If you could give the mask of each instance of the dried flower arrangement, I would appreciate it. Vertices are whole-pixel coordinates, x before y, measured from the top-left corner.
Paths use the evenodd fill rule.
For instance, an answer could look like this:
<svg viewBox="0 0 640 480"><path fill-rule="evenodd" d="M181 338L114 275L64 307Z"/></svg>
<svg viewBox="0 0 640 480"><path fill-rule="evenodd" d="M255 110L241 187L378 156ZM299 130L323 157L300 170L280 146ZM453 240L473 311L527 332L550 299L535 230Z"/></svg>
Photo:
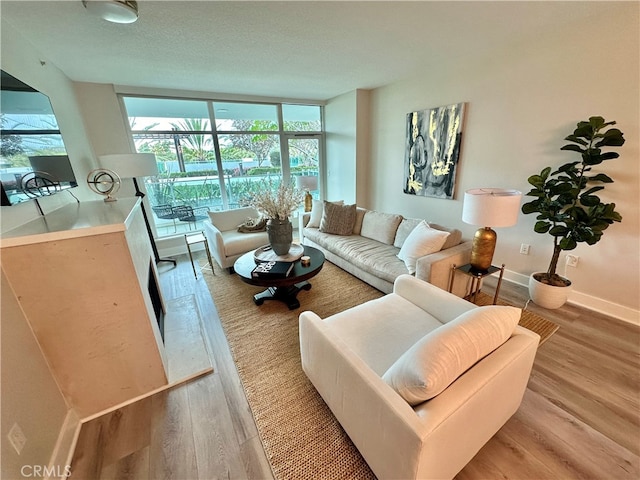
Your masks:
<svg viewBox="0 0 640 480"><path fill-rule="evenodd" d="M263 183L262 187L254 194L251 201L251 205L268 218L273 219L286 220L301 203L304 197L304 192L296 189L293 184L286 184L282 181L276 189L272 181L268 181Z"/></svg>

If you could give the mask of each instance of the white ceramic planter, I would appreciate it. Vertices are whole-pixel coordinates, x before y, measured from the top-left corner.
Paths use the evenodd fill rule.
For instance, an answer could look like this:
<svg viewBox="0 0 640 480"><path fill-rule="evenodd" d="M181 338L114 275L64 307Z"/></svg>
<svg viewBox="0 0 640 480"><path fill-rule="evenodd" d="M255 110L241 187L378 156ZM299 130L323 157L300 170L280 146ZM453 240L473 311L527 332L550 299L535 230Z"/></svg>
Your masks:
<svg viewBox="0 0 640 480"><path fill-rule="evenodd" d="M529 283L529 291L530 297L534 303L544 308L551 309L556 309L565 304L572 289L572 285L561 287L549 285L539 282L534 277L535 273L530 276Z"/></svg>

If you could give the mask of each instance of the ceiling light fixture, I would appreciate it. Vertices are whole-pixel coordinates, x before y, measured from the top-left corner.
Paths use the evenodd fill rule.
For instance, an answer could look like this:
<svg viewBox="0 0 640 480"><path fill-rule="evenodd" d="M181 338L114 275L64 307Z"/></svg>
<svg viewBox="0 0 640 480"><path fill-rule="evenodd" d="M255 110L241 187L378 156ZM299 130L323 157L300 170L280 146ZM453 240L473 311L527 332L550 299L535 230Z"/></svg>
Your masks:
<svg viewBox="0 0 640 480"><path fill-rule="evenodd" d="M134 23L138 18L138 8L137 1L131 0L81 0L88 12L105 20L115 23Z"/></svg>

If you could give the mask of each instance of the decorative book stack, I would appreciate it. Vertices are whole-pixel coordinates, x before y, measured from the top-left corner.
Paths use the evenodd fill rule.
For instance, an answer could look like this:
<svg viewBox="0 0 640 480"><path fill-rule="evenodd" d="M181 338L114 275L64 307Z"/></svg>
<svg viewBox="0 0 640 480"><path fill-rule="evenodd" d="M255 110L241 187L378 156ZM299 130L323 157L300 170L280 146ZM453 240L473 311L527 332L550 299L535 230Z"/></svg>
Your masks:
<svg viewBox="0 0 640 480"><path fill-rule="evenodd" d="M293 262L276 261L270 261L268 262L262 262L258 263L251 273L253 278L284 278L288 276L293 268L294 264Z"/></svg>

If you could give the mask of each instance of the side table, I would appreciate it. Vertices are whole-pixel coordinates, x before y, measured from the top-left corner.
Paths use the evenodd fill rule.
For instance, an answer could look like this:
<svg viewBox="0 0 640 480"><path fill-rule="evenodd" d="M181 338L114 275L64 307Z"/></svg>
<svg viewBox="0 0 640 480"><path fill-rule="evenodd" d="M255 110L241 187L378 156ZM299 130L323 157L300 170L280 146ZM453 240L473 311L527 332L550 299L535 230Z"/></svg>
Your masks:
<svg viewBox="0 0 640 480"><path fill-rule="evenodd" d="M497 302L505 268L505 264L502 264L500 268L492 265L486 270L479 270L473 267L469 263L458 267L454 264L452 268L448 290L451 294L456 273L460 272L471 277L472 278L469 293L465 298L474 303L476 302L478 292L481 290L481 280L485 277L500 271L500 273L493 300L493 304L494 306Z"/></svg>
<svg viewBox="0 0 640 480"><path fill-rule="evenodd" d="M211 257L207 239L202 232L191 234L185 234L185 239L194 275L197 280L197 274L192 254L191 246L199 243L203 243L204 245L209 264L213 273L214 273L213 264Z"/></svg>

